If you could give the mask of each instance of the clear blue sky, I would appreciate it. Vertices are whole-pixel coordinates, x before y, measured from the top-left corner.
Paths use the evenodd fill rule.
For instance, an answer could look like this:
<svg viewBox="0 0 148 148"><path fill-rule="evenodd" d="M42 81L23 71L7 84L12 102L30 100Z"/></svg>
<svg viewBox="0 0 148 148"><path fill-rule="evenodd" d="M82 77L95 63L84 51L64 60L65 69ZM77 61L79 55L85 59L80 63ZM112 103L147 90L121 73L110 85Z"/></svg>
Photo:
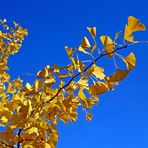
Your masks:
<svg viewBox="0 0 148 148"><path fill-rule="evenodd" d="M29 30L29 36L24 40L23 47L19 53L9 59L10 71L14 78L27 72L30 73L35 73L48 64L51 65L55 63L59 65L66 65L68 62L68 58L64 49L65 44L73 47L77 46L82 38L86 33L85 27L90 26L96 26L99 34L108 34L112 36L118 31L123 28L128 16L132 15L140 19L145 24L148 26L148 17L147 8L148 4L147 0L108 0L104 1L98 0L76 0L72 1L68 0L12 0L1 0L0 5L0 17L8 19L10 23L15 20L21 24ZM60 138L57 148L134 148L148 148L148 71L148 45L137 45L130 48L135 52L137 59L137 65L134 71L129 75L127 79L120 83L119 87L116 87L115 91L107 93L107 94L100 96L100 104L92 110L94 117L90 123L86 123L85 120L84 113L80 112L78 121L74 124L64 125L62 122L58 127ZM139 38L144 40L148 39L148 31L139 34ZM33 78L23 76L25 80Z"/></svg>

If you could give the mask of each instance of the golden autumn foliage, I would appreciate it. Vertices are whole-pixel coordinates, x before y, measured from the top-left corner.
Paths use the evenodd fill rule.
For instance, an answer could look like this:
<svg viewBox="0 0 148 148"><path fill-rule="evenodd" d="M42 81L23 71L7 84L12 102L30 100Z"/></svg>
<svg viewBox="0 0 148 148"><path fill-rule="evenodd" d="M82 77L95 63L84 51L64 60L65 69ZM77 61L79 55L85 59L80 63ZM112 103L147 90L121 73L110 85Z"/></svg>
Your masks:
<svg viewBox="0 0 148 148"><path fill-rule="evenodd" d="M3 29L0 32L0 126L4 126L6 130L0 133L0 147L14 147L12 146L27 148L55 148L59 137L56 127L60 120L67 124L71 121L73 122L77 121L78 113L77 109L81 107L86 114L86 120L90 121L93 115L88 111L93 108L93 106L97 104L99 100L99 96L110 90L114 90L114 86L119 84L119 82L126 78L130 71L134 69L136 62L135 54L131 52L125 57L117 53L120 50L127 48L130 42L135 42L134 39L133 32L145 30L145 26L136 18L129 15L127 24L124 31L122 44L117 42L118 39L122 33L121 31L116 33L115 38L113 39L107 35L100 35L100 43L102 43L103 49L99 49L96 38L97 32L96 27L87 27L87 29L92 38L91 42L85 35L83 38L80 45L75 48L65 46L70 62L66 67L61 67L55 64L52 66L48 65L36 74L36 79L33 84L28 83L24 84L22 79L18 78L12 81L10 74L9 76L8 60L10 56L16 54L21 48L24 37L28 35L28 31L15 22L14 23L14 27L9 27L6 20L0 20L1 25ZM113 59L115 65L116 71L109 75L105 75L105 70L97 61L106 56ZM127 68L123 69L117 67L115 59L117 55L123 62ZM79 58L78 54L87 54L91 59L89 64Z"/></svg>

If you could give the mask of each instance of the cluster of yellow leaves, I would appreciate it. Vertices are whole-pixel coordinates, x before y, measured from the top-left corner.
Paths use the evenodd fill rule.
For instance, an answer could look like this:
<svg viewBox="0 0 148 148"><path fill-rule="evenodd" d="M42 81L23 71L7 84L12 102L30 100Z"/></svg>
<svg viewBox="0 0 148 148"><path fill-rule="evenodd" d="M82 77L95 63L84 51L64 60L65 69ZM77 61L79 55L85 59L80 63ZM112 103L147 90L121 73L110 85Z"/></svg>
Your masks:
<svg viewBox="0 0 148 148"><path fill-rule="evenodd" d="M125 64L128 69L122 69L116 68L116 72L108 76L105 73L105 69L97 64L97 61L104 56L111 58L115 56L117 51L124 48L127 48L128 45L118 46L117 39L122 32L118 32L116 35L114 41L108 36L104 35L100 36L100 40L103 45L103 50L100 50L97 45L96 38L97 32L95 27L88 27L87 29L92 37L93 45L86 36L84 36L79 46L73 49L66 46L65 48L70 60L70 64L64 67L61 67L55 64L51 67L48 65L37 73L36 78L33 84L28 83L23 86L23 80L19 78L12 81L9 74L7 73L8 67L7 65L9 56L18 52L21 46L24 36L28 35L27 30L22 28L22 27L14 21L14 28L10 28L6 24L6 20L0 20L4 32L0 31L0 125L5 126L6 130L0 133L0 146L3 147L20 145L25 148L34 148L38 147L55 148L58 140L58 134L56 127L60 120L66 124L70 121L75 122L78 117L77 107L82 107L86 114L86 120L90 121L93 115L88 111L99 102L98 96L105 93L106 91L114 89L114 85L116 85L127 76L130 71L134 69L136 61L135 54L131 52L126 58L118 54ZM133 32L146 29L144 25L139 23L139 20L131 16L130 16L124 32L124 40L132 42L134 41L132 34ZM79 52L86 54L91 58L91 62L87 64L78 57Z"/></svg>

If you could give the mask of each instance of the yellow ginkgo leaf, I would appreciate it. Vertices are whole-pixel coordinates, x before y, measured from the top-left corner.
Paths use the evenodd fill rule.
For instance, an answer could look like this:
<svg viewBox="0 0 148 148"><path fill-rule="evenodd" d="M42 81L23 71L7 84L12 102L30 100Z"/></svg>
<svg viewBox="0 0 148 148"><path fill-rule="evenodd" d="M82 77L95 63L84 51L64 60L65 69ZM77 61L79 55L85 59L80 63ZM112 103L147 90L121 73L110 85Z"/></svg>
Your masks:
<svg viewBox="0 0 148 148"><path fill-rule="evenodd" d="M89 41L85 35L83 39L82 38L82 43L81 44L78 48L78 50L86 54L88 54L90 53L86 51L86 49L91 47L90 43L89 42Z"/></svg>
<svg viewBox="0 0 148 148"><path fill-rule="evenodd" d="M45 148L52 148L50 144L46 143L45 144Z"/></svg>
<svg viewBox="0 0 148 148"><path fill-rule="evenodd" d="M95 38L96 34L96 27L87 27L88 32L89 31L93 38Z"/></svg>
<svg viewBox="0 0 148 148"><path fill-rule="evenodd" d="M31 88L31 87L30 83L27 83L25 87L26 87L26 89L30 90Z"/></svg>
<svg viewBox="0 0 148 148"><path fill-rule="evenodd" d="M69 117L70 119L73 123L77 120L78 114L77 112L70 112Z"/></svg>
<svg viewBox="0 0 148 148"><path fill-rule="evenodd" d="M37 127L33 127L29 128L27 131L26 129L26 133L30 134L34 134L39 135Z"/></svg>
<svg viewBox="0 0 148 148"><path fill-rule="evenodd" d="M93 65L90 69L86 71L86 73L88 76L92 75L92 74L96 76L96 78L98 78L102 80L102 78L103 80L105 76L104 73L104 69L100 67L95 64L93 64Z"/></svg>
<svg viewBox="0 0 148 148"><path fill-rule="evenodd" d="M81 46L85 49L86 48L90 48L91 46L89 42L89 41L85 35L83 39L82 38L82 42Z"/></svg>
<svg viewBox="0 0 148 148"><path fill-rule="evenodd" d="M120 31L116 33L114 41L116 41L122 32L123 31Z"/></svg>
<svg viewBox="0 0 148 148"><path fill-rule="evenodd" d="M20 25L14 21L13 23L16 28Z"/></svg>
<svg viewBox="0 0 148 148"><path fill-rule="evenodd" d="M94 44L91 48L91 55L93 51L97 49L97 44Z"/></svg>
<svg viewBox="0 0 148 148"><path fill-rule="evenodd" d="M87 89L88 85L88 78L83 76L83 77L80 78L77 83L78 83L78 84L80 88L84 88Z"/></svg>
<svg viewBox="0 0 148 148"><path fill-rule="evenodd" d="M73 64L75 69L78 69L79 72L83 73L84 64L80 61L80 59L77 60L73 58L71 58L71 60Z"/></svg>
<svg viewBox="0 0 148 148"><path fill-rule="evenodd" d="M140 31L144 31L146 29L145 25L140 23L140 21L136 18L132 16L129 16L128 18L128 22L126 26L125 25L124 39L130 42L134 42L134 37L132 35L133 32Z"/></svg>
<svg viewBox="0 0 148 148"><path fill-rule="evenodd" d="M93 69L92 75L93 73L96 77L97 78L102 79L100 80L104 79L105 75L104 74L104 69L96 65L93 65L94 71Z"/></svg>
<svg viewBox="0 0 148 148"><path fill-rule="evenodd" d="M88 122L92 119L93 115L89 113L86 113L86 121Z"/></svg>
<svg viewBox="0 0 148 148"><path fill-rule="evenodd" d="M81 99L85 101L86 99L86 97L83 91L83 89L80 89L78 93L78 95L80 98Z"/></svg>
<svg viewBox="0 0 148 148"><path fill-rule="evenodd" d="M102 82L96 82L96 83L90 86L89 89L89 93L92 95L96 96L97 95L104 94L108 89L108 88L106 84Z"/></svg>
<svg viewBox="0 0 148 148"><path fill-rule="evenodd" d="M78 50L86 54L89 54L86 50L81 44L78 48Z"/></svg>
<svg viewBox="0 0 148 148"><path fill-rule="evenodd" d="M66 124L68 124L68 117L65 113L65 115L62 115L59 117L61 121L65 123Z"/></svg>
<svg viewBox="0 0 148 148"><path fill-rule="evenodd" d="M117 82L123 80L125 77L126 79L127 74L128 76L129 71L128 70L124 70L118 69L115 71L117 72L112 75L108 77L107 78L109 82Z"/></svg>
<svg viewBox="0 0 148 148"><path fill-rule="evenodd" d="M53 64L53 71L57 73L58 74L59 73L61 68L57 65L55 64Z"/></svg>
<svg viewBox="0 0 148 148"><path fill-rule="evenodd" d="M18 31L21 35L25 36L28 36L28 30L26 29L24 29L20 26L18 26L18 28L17 33Z"/></svg>
<svg viewBox="0 0 148 148"><path fill-rule="evenodd" d="M10 83L9 82L7 92L13 94L17 91L16 90L12 84Z"/></svg>
<svg viewBox="0 0 148 148"><path fill-rule="evenodd" d="M3 33L1 32L3 31L0 31L0 35L1 37Z"/></svg>
<svg viewBox="0 0 148 148"><path fill-rule="evenodd" d="M113 54L114 48L114 43L110 37L108 36L101 36L100 39L102 43L104 46L105 51L107 55L109 58L113 56L114 52Z"/></svg>
<svg viewBox="0 0 148 148"><path fill-rule="evenodd" d="M11 83L13 84L15 88L20 89L22 86L23 79L22 81L19 77L18 79L16 79Z"/></svg>
<svg viewBox="0 0 148 148"><path fill-rule="evenodd" d="M1 82L8 82L10 78L10 74L9 76L6 72L3 71L0 71L0 74Z"/></svg>
<svg viewBox="0 0 148 148"><path fill-rule="evenodd" d="M25 144L24 147L25 148L34 148L34 146L29 144Z"/></svg>
<svg viewBox="0 0 148 148"><path fill-rule="evenodd" d="M44 81L40 80L36 80L35 83L35 90L38 91L39 89L43 89L44 87Z"/></svg>
<svg viewBox="0 0 148 148"><path fill-rule="evenodd" d="M108 77L105 77L105 83L107 86L109 90L114 90L114 87L112 83L110 82Z"/></svg>
<svg viewBox="0 0 148 148"><path fill-rule="evenodd" d="M68 47L69 46L65 46L66 51L69 57L71 58L73 56L74 52L74 50L73 49Z"/></svg>
<svg viewBox="0 0 148 148"><path fill-rule="evenodd" d="M46 67L37 73L37 78L47 78L49 75L48 69L51 67L47 66Z"/></svg>
<svg viewBox="0 0 148 148"><path fill-rule="evenodd" d="M15 125L12 125L8 126L12 129L14 129L18 127Z"/></svg>
<svg viewBox="0 0 148 148"><path fill-rule="evenodd" d="M123 59L126 64L127 67L129 71L133 70L135 66L136 62L136 60L135 56L133 52L131 52L128 56Z"/></svg>
<svg viewBox="0 0 148 148"><path fill-rule="evenodd" d="M0 119L1 122L6 123L8 122L8 118L7 120L6 116L2 116Z"/></svg>
<svg viewBox="0 0 148 148"><path fill-rule="evenodd" d="M49 87L50 87L57 81L53 78L55 77L50 77L45 80L45 84Z"/></svg>
<svg viewBox="0 0 148 148"><path fill-rule="evenodd" d="M129 16L128 19L128 26L133 32L143 30L145 30L145 25L140 23L140 21L136 18L132 16Z"/></svg>

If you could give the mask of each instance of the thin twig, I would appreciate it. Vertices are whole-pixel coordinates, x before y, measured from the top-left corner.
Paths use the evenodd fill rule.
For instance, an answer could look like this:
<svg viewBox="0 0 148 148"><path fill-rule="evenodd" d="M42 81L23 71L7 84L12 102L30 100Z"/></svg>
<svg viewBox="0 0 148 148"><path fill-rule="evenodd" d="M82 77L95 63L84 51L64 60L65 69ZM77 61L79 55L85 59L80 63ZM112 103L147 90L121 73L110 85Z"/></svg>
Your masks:
<svg viewBox="0 0 148 148"><path fill-rule="evenodd" d="M113 55L113 61L116 68L117 70L118 68L116 61L115 56L116 55Z"/></svg>
<svg viewBox="0 0 148 148"><path fill-rule="evenodd" d="M18 134L17 134L20 140L20 137L20 136L23 129L19 129ZM22 141L21 139L18 143L17 146L17 148L20 148Z"/></svg>

